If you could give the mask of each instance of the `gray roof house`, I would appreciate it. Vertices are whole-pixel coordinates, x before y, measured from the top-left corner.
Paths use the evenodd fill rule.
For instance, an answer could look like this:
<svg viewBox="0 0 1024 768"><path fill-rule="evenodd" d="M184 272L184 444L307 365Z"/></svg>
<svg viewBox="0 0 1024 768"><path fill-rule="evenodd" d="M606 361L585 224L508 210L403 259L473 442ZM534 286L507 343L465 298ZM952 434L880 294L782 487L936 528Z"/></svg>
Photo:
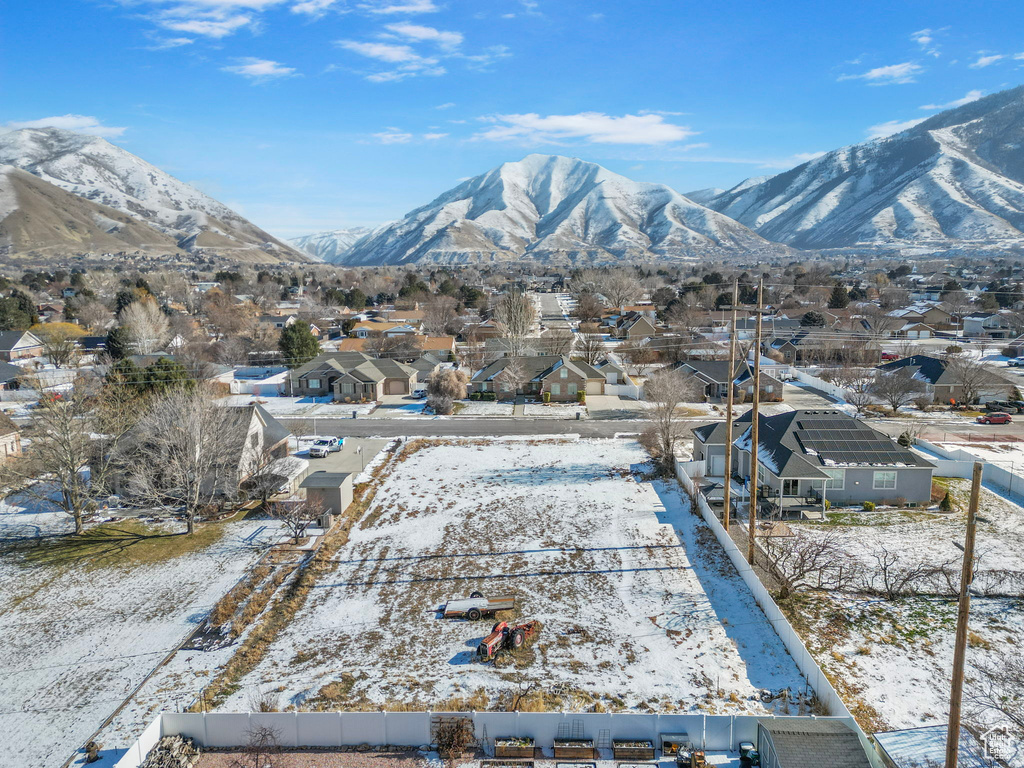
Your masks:
<svg viewBox="0 0 1024 768"><path fill-rule="evenodd" d="M946 724L885 732L877 732L873 734L877 746L877 750L882 757L884 764L890 768L919 768L923 765L944 765L948 728ZM977 738L965 728L961 728L959 737L958 768L992 768L995 762L986 757L984 748Z"/></svg>
<svg viewBox="0 0 1024 768"><path fill-rule="evenodd" d="M732 383L734 396L739 396L742 401L742 395L753 394L753 373L750 365L744 360L737 360L731 372L729 361L723 360L688 360L677 363L672 366L683 374L694 377L703 387L703 394L706 399L727 398L729 390L729 383ZM782 401L783 383L762 370L760 374L760 388L770 401Z"/></svg>
<svg viewBox="0 0 1024 768"><path fill-rule="evenodd" d="M952 400L959 402L964 399L964 392L959 378L954 369L946 360L925 355L914 355L883 364L876 369L886 373L901 371L909 372L912 378L923 383L928 394L932 395L935 402L946 403ZM1007 399L1014 385L1010 380L1004 378L993 372L988 371L979 376L978 400L982 403L992 400Z"/></svg>
<svg viewBox="0 0 1024 768"><path fill-rule="evenodd" d="M761 766L765 768L871 768L871 763L860 740L860 736L844 720L833 718L781 718L759 719L757 747Z"/></svg>
<svg viewBox="0 0 1024 768"><path fill-rule="evenodd" d="M543 355L520 357L503 357L496 360L473 376L470 382L470 392L493 392L502 398L511 398L518 394L537 396L547 392L553 401L576 401L579 392L590 394L603 394L607 373L580 360L573 360L566 356Z"/></svg>
<svg viewBox="0 0 1024 768"><path fill-rule="evenodd" d="M336 401L353 401L380 400L386 395L407 395L413 393L419 372L416 368L389 358L374 358L362 352L325 352L304 365L291 371L287 383L287 390L290 395L316 397L332 396Z"/></svg>
<svg viewBox="0 0 1024 768"><path fill-rule="evenodd" d="M933 464L911 450L898 445L892 438L841 412L830 410L798 410L771 416L759 416L757 483L765 512L816 512L823 509L825 500L841 505L874 502L900 501L914 506L930 502ZM724 466L725 426L722 422L694 428L693 459L704 462L707 477L721 476ZM743 482L749 482L751 474L751 416L749 411L734 422L733 471Z"/></svg>
<svg viewBox="0 0 1024 768"><path fill-rule="evenodd" d="M1 331L0 336L0 360L9 362L14 360L40 356L43 350L42 340L29 331Z"/></svg>

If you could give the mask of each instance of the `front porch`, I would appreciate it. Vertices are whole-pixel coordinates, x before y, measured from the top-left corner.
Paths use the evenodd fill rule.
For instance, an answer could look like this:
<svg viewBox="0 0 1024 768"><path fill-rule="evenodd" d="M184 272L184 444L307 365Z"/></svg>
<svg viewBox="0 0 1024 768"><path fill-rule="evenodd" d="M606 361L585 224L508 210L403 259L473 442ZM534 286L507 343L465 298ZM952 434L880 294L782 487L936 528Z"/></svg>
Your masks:
<svg viewBox="0 0 1024 768"><path fill-rule="evenodd" d="M807 495L783 495L778 488L763 484L758 487L758 519L769 520L799 519L814 520L824 520L825 504L820 491L809 486L803 488ZM748 482L738 477L733 477L730 486L730 504L733 516L746 517L750 500ZM724 506L724 477L705 477L706 482L698 489L714 510L722 510ZM803 482L820 482L809 479ZM798 485L797 492L802 489Z"/></svg>

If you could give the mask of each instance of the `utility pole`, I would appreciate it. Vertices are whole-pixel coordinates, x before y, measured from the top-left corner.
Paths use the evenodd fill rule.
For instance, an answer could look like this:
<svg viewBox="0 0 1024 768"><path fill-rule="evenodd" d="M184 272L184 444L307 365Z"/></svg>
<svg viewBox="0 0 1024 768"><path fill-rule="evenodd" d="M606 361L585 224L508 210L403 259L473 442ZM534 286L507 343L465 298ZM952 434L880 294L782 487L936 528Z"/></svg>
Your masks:
<svg viewBox="0 0 1024 768"><path fill-rule="evenodd" d="M733 383L736 366L735 356L736 352L737 326L738 280L734 278L731 317L731 330L729 350L729 366L727 390L726 428L723 496L724 501L723 524L725 530L729 532L731 512L731 488L732 460L734 388Z"/></svg>
<svg viewBox="0 0 1024 768"><path fill-rule="evenodd" d="M963 553L963 560L955 641L945 763L946 768L956 768L958 761L960 726L970 603L970 588L973 578L975 536L983 466L982 462L975 462L974 467Z"/></svg>
<svg viewBox="0 0 1024 768"><path fill-rule="evenodd" d="M763 277L758 282L754 353L753 382L753 395L752 406L750 488L749 497L748 524L748 546L747 559L749 564L753 565L755 560L756 519L757 504L759 411L760 389L760 356L762 329Z"/></svg>

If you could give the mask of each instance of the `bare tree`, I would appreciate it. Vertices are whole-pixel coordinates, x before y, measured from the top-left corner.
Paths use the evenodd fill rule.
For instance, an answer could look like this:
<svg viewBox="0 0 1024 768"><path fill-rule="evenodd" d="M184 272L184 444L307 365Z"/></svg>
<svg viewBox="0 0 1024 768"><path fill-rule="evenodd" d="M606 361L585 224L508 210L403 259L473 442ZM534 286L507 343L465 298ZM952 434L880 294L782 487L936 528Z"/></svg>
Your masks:
<svg viewBox="0 0 1024 768"><path fill-rule="evenodd" d="M965 698L976 709L988 714L997 713L1007 719L1012 725L1016 736L1024 742L1024 658L1020 654L1008 653L1000 655L997 659L982 659L974 663L976 673L971 678L965 692Z"/></svg>
<svg viewBox="0 0 1024 768"><path fill-rule="evenodd" d="M452 414L454 407L454 401L466 399L468 378L463 371L449 368L435 371L430 374L427 384L427 405L433 409L436 414L443 415Z"/></svg>
<svg viewBox="0 0 1024 768"><path fill-rule="evenodd" d="M878 372L869 389L869 394L887 404L891 412L895 414L899 408L909 404L917 397L925 391L925 385L920 381L914 378L908 369L898 369L890 372Z"/></svg>
<svg viewBox="0 0 1024 768"><path fill-rule="evenodd" d="M282 764L279 759L281 757L280 732L269 725L252 724L246 732L247 742L240 755L232 761L232 768L283 768Z"/></svg>
<svg viewBox="0 0 1024 768"><path fill-rule="evenodd" d="M496 382L502 390L511 392L514 397L525 384L529 377L526 367L520 358L515 358L509 357L502 370L495 377Z"/></svg>
<svg viewBox="0 0 1024 768"><path fill-rule="evenodd" d="M252 499L259 499L262 509L267 509L270 497L276 495L286 479L279 473L279 457L275 456L271 446L265 444L261 449L248 452L243 461L242 474L244 479L240 485L241 489ZM293 424L292 428L299 428Z"/></svg>
<svg viewBox="0 0 1024 768"><path fill-rule="evenodd" d="M472 373L484 368L488 359L488 353L484 342L475 337L471 337L465 344L461 345L457 348L457 354L461 365L465 367Z"/></svg>
<svg viewBox="0 0 1024 768"><path fill-rule="evenodd" d="M434 295L424 303L423 308L424 317L422 323L422 330L427 334L432 336L455 335L461 330L462 323L457 312L457 301L454 297L443 295Z"/></svg>
<svg viewBox="0 0 1024 768"><path fill-rule="evenodd" d="M603 338L597 325L588 323L580 325L576 348L576 356L580 359L592 366L599 362L605 351Z"/></svg>
<svg viewBox="0 0 1024 768"><path fill-rule="evenodd" d="M540 337L539 346L544 354L559 356L571 354L574 340L574 335L570 330L562 328L557 328L549 331Z"/></svg>
<svg viewBox="0 0 1024 768"><path fill-rule="evenodd" d="M122 326L126 329L130 345L137 354L148 355L160 350L169 338L169 322L167 317L153 299L147 299L133 302L123 309L120 316Z"/></svg>
<svg viewBox="0 0 1024 768"><path fill-rule="evenodd" d="M56 367L68 367L76 364L79 358L78 339L86 334L81 327L72 323L61 322L36 325L31 330L42 342L43 355Z"/></svg>
<svg viewBox="0 0 1024 768"><path fill-rule="evenodd" d="M377 358L400 358L415 357L420 354L422 341L419 337L407 335L387 336L379 334L368 338L365 347L367 353Z"/></svg>
<svg viewBox="0 0 1024 768"><path fill-rule="evenodd" d="M604 310L604 306L600 299L592 292L588 290L576 294L576 298L577 304L574 313L575 317L581 322L589 322L599 320Z"/></svg>
<svg viewBox="0 0 1024 768"><path fill-rule="evenodd" d="M685 377L677 370L663 370L655 373L649 378L644 387L645 398L647 402L646 417L650 423L655 436L655 458L664 474L669 475L674 474L674 459L676 442L683 436L684 428L683 424L677 417L676 410L681 403L692 402L698 385L692 377Z"/></svg>
<svg viewBox="0 0 1024 768"><path fill-rule="evenodd" d="M502 337L508 341L509 355L518 357L525 353L525 343L533 326L536 315L536 311L532 300L526 295L517 291L511 291L503 296L496 308L494 317Z"/></svg>
<svg viewBox="0 0 1024 768"><path fill-rule="evenodd" d="M103 303L93 298L74 305L74 315L83 327L94 333L100 334L105 333L114 318L113 312Z"/></svg>
<svg viewBox="0 0 1024 768"><path fill-rule="evenodd" d="M657 355L649 345L640 340L630 340L618 347L617 351L625 362L629 363L636 375L643 376L646 371L657 362Z"/></svg>
<svg viewBox="0 0 1024 768"><path fill-rule="evenodd" d="M960 387L962 401L969 404L978 402L984 391L998 387L1001 381L982 361L967 354L960 353L949 356L946 363L947 369L951 374L954 384Z"/></svg>
<svg viewBox="0 0 1024 768"><path fill-rule="evenodd" d="M780 597L785 599L794 591L822 586L824 580L838 577L841 568L853 568L852 562L847 562L840 543L840 538L836 530L831 530L820 536L810 536L804 533L798 533L793 536L766 536L759 539L768 561L782 581Z"/></svg>
<svg viewBox="0 0 1024 768"><path fill-rule="evenodd" d="M316 498L308 499L290 499L272 504L269 509L270 516L281 523L291 536L295 545L299 544L301 538L305 535L306 529L320 518L326 510L322 500Z"/></svg>
<svg viewBox="0 0 1024 768"><path fill-rule="evenodd" d="M220 498L233 497L238 488L240 464L248 423L244 416L249 411L218 406L204 390L175 389L153 401L141 418L122 458L127 489L133 497L143 503L179 506L186 521L189 535L195 531L195 520L199 510Z"/></svg>
<svg viewBox="0 0 1024 768"><path fill-rule="evenodd" d="M611 270L598 281L598 289L605 296L612 306L617 308L627 305L640 296L642 289L639 281L632 273L622 270Z"/></svg>

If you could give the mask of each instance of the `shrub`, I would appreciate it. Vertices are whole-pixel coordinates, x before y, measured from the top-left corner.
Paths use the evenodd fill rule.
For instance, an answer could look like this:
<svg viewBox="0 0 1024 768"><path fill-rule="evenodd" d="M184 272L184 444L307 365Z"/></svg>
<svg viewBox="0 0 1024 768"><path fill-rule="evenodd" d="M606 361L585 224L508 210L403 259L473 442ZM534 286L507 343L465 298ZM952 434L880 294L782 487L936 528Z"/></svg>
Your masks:
<svg viewBox="0 0 1024 768"><path fill-rule="evenodd" d="M545 404L552 402L551 401L551 395L550 391L544 391L542 399Z"/></svg>
<svg viewBox="0 0 1024 768"><path fill-rule="evenodd" d="M581 404L586 404L586 394L583 390L577 393L577 402Z"/></svg>
<svg viewBox="0 0 1024 768"><path fill-rule="evenodd" d="M824 501L824 507L825 511L826 511L830 510L832 505L830 501L826 498Z"/></svg>
<svg viewBox="0 0 1024 768"><path fill-rule="evenodd" d="M865 501L862 506L864 511L870 512L875 511L876 507L876 503L869 501Z"/></svg>
<svg viewBox="0 0 1024 768"><path fill-rule="evenodd" d="M1017 352L1015 347L1006 347L1001 350L1001 354L1006 357L1012 358L1017 357Z"/></svg>
<svg viewBox="0 0 1024 768"><path fill-rule="evenodd" d="M910 447L913 441L911 436L908 432L904 432L899 435L897 442L899 446L906 447Z"/></svg>
<svg viewBox="0 0 1024 768"><path fill-rule="evenodd" d="M949 512L953 511L953 506L951 497L949 491L947 490L939 505L939 509L944 512Z"/></svg>
<svg viewBox="0 0 1024 768"><path fill-rule="evenodd" d="M474 401L479 401L481 398L481 394L478 392L473 392L473 393L469 395L469 400Z"/></svg>
<svg viewBox="0 0 1024 768"><path fill-rule="evenodd" d="M963 352L962 347L955 345L950 345L945 348L945 352L948 354L957 354Z"/></svg>

